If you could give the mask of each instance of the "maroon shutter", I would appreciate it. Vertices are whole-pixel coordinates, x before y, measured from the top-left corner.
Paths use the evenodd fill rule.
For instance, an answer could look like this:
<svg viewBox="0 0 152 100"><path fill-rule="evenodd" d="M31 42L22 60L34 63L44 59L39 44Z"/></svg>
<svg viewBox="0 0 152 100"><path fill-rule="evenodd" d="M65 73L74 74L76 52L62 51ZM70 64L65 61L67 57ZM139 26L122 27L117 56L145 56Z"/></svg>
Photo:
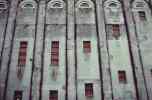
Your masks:
<svg viewBox="0 0 152 100"><path fill-rule="evenodd" d="M83 41L83 49L84 53L90 53L91 51L91 42L89 41Z"/></svg>
<svg viewBox="0 0 152 100"><path fill-rule="evenodd" d="M91 83L86 83L85 86L85 96L90 97L94 96L93 95L93 84Z"/></svg>
<svg viewBox="0 0 152 100"><path fill-rule="evenodd" d="M127 82L126 77L126 75L125 71L118 71L118 76L120 84L121 83L126 83Z"/></svg>
<svg viewBox="0 0 152 100"><path fill-rule="evenodd" d="M58 91L56 90L50 90L50 93L49 100L58 100Z"/></svg>
<svg viewBox="0 0 152 100"><path fill-rule="evenodd" d="M14 100L22 100L22 91L15 91L14 94Z"/></svg>
<svg viewBox="0 0 152 100"><path fill-rule="evenodd" d="M18 61L18 66L25 66L26 62L27 48L27 41L21 41L20 44L19 54Z"/></svg>
<svg viewBox="0 0 152 100"><path fill-rule="evenodd" d="M51 54L51 64L56 65L60 64L59 63L59 41L52 41Z"/></svg>
<svg viewBox="0 0 152 100"><path fill-rule="evenodd" d="M113 35L116 39L117 38L120 36L120 29L119 24L114 24L112 25Z"/></svg>

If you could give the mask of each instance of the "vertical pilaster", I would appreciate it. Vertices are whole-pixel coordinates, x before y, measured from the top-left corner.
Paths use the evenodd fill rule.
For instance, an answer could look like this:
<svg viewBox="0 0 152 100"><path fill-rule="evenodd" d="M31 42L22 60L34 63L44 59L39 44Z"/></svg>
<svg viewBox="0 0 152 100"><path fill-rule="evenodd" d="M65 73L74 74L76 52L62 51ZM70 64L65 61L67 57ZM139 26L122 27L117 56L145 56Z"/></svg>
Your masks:
<svg viewBox="0 0 152 100"><path fill-rule="evenodd" d="M0 69L1 67L0 72L0 100L5 100L7 85L7 81L9 72L9 68L12 49L12 43L14 36L14 31L16 15L18 2L20 0L12 0L10 6L10 10L9 14L8 23L6 31L6 35L5 40L2 56L2 62L0 66L1 66Z"/></svg>
<svg viewBox="0 0 152 100"><path fill-rule="evenodd" d="M6 2L2 2L5 4L6 8L1 12L0 13L0 64L1 62L1 58L2 54L3 46L5 40L5 36L7 24L8 18L9 8L11 7L8 7L9 5L10 4ZM0 67L0 69L1 69L1 68ZM7 4L8 4L8 5L7 5Z"/></svg>
<svg viewBox="0 0 152 100"><path fill-rule="evenodd" d="M46 0L40 0L39 2L38 13L38 17L37 21L38 20L36 28L37 29L36 32L35 46L34 63L33 77L32 82L32 100L40 100L40 96L41 84L41 76L42 78L41 74L43 70L42 64L43 58L42 56L43 52L44 32L45 16L45 12Z"/></svg>
<svg viewBox="0 0 152 100"><path fill-rule="evenodd" d="M105 18L103 6L103 1L101 0L96 0L96 11L98 26L97 26L99 37L98 36L99 40L99 44L100 52L101 59L100 63L101 61L101 66L102 76L99 76L103 78L102 79L101 81L103 82L102 84L103 88L102 86L103 92L103 97L101 97L105 100L112 100L112 88L110 71L109 58L108 52L107 47L108 49L107 44L106 36L105 25Z"/></svg>
<svg viewBox="0 0 152 100"><path fill-rule="evenodd" d="M75 17L74 10L75 4L74 0L67 0L67 65L68 69L67 67L68 71L68 85L67 83L68 87L68 100L76 100L76 79L75 81L76 77L75 72L76 72L75 63L76 65L75 60L75 37L74 33L75 35Z"/></svg>
<svg viewBox="0 0 152 100"><path fill-rule="evenodd" d="M131 44L130 43L131 48L130 48L131 50L133 59L134 67L133 66L134 70L135 80L133 81L135 81L137 96L139 96L138 99L141 100L148 100L147 93L144 80L143 71L142 67L139 53L138 40L136 34L136 26L135 26L131 9L130 10L131 5L129 1L123 1L125 13L126 17L125 18L126 21L128 26L127 26L129 30L127 31L129 31L128 36L129 34L129 40Z"/></svg>

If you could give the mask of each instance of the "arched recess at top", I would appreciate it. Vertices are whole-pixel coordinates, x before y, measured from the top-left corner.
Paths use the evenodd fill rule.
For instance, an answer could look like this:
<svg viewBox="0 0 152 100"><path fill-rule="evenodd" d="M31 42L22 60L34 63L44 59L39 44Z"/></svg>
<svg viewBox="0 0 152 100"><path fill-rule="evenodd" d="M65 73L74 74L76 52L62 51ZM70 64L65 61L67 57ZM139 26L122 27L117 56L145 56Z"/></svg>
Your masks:
<svg viewBox="0 0 152 100"><path fill-rule="evenodd" d="M48 4L48 8L51 9L63 9L65 5L64 1L62 0L51 0Z"/></svg>
<svg viewBox="0 0 152 100"><path fill-rule="evenodd" d="M92 11L90 10L94 8L94 3L90 0L79 0L76 4L76 6L79 10L84 11Z"/></svg>
<svg viewBox="0 0 152 100"><path fill-rule="evenodd" d="M110 24L123 24L124 22L123 18L122 7L121 3L117 0L106 0L104 3L104 9L106 20L107 23Z"/></svg>
<svg viewBox="0 0 152 100"><path fill-rule="evenodd" d="M0 0L0 14L4 12L8 7L8 2L5 0Z"/></svg>
<svg viewBox="0 0 152 100"><path fill-rule="evenodd" d="M33 15L35 11L36 7L37 9L37 4L35 0L24 0L20 3L19 7L20 9L20 13L24 15L24 16L28 15L26 16L30 15Z"/></svg>
<svg viewBox="0 0 152 100"><path fill-rule="evenodd" d="M66 22L66 2L63 0L49 0L47 4L46 20L46 23L49 24L65 24Z"/></svg>
<svg viewBox="0 0 152 100"><path fill-rule="evenodd" d="M131 5L132 10L134 17L138 18L137 19L138 21L138 19L145 22L147 20L151 19L151 11L147 2L148 1L142 0L134 0Z"/></svg>
<svg viewBox="0 0 152 100"><path fill-rule="evenodd" d="M95 24L95 11L94 2L91 0L79 0L78 2L77 0L76 6L75 10L76 8L76 23L79 24Z"/></svg>

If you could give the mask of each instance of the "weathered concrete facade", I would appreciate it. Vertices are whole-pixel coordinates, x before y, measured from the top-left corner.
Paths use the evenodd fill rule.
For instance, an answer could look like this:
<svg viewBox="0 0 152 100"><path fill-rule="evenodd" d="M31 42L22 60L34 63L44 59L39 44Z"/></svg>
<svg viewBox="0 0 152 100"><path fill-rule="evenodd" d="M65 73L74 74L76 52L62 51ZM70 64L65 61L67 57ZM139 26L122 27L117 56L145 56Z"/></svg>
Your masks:
<svg viewBox="0 0 152 100"><path fill-rule="evenodd" d="M152 22L152 0L66 0L0 0L0 76L0 100L152 100L152 64L151 60L152 56L152 28L151 30ZM25 43L23 46L24 50L20 50L22 42L26 43L27 46L25 50ZM20 60L23 60L22 65L19 64ZM57 43L54 47L53 42ZM87 88L88 83L90 87ZM56 99L50 99L52 98L58 98Z"/></svg>

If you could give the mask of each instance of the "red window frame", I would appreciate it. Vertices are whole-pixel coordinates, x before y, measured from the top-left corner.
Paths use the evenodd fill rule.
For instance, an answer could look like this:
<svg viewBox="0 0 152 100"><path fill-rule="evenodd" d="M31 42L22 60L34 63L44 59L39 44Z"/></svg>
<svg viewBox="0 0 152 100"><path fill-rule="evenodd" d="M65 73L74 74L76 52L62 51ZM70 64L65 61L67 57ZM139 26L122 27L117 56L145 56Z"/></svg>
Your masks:
<svg viewBox="0 0 152 100"><path fill-rule="evenodd" d="M26 65L26 61L27 49L27 45L28 45L27 41L21 41L20 44L19 52L18 59L18 66L25 66Z"/></svg>
<svg viewBox="0 0 152 100"><path fill-rule="evenodd" d="M88 97L92 97L93 95L93 84L91 83L86 83L85 86L85 96Z"/></svg>
<svg viewBox="0 0 152 100"><path fill-rule="evenodd" d="M127 73L123 70L119 71L118 72L119 83L127 83L126 74Z"/></svg>
<svg viewBox="0 0 152 100"><path fill-rule="evenodd" d="M49 96L49 100L58 100L58 90L50 90Z"/></svg>
<svg viewBox="0 0 152 100"><path fill-rule="evenodd" d="M91 41L83 41L83 49L84 53L90 53L91 51Z"/></svg>
<svg viewBox="0 0 152 100"><path fill-rule="evenodd" d="M120 36L120 25L118 24L112 24L112 27L113 35L116 39L117 38Z"/></svg>
<svg viewBox="0 0 152 100"><path fill-rule="evenodd" d="M139 11L138 14L139 12L139 17L141 21L146 21L146 13L143 11Z"/></svg>
<svg viewBox="0 0 152 100"><path fill-rule="evenodd" d="M59 65L59 41L52 41L51 52L51 64L54 65Z"/></svg>
<svg viewBox="0 0 152 100"><path fill-rule="evenodd" d="M18 91L18 90L14 92L14 100L22 100L23 91L22 93L22 91Z"/></svg>

